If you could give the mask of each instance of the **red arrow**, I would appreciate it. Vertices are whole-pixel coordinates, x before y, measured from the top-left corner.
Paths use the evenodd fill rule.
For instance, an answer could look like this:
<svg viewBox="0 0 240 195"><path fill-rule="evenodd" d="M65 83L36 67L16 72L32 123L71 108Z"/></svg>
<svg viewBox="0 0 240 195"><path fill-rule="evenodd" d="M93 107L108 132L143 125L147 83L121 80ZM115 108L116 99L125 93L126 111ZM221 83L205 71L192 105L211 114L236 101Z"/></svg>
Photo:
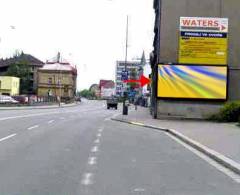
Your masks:
<svg viewBox="0 0 240 195"><path fill-rule="evenodd" d="M222 25L222 30L221 28L222 31L226 29L226 27Z"/></svg>
<svg viewBox="0 0 240 195"><path fill-rule="evenodd" d="M142 75L141 76L139 80L130 80L132 79L128 80L124 80L125 83L140 83L141 88L142 87L150 83L150 79L145 77L146 76Z"/></svg>

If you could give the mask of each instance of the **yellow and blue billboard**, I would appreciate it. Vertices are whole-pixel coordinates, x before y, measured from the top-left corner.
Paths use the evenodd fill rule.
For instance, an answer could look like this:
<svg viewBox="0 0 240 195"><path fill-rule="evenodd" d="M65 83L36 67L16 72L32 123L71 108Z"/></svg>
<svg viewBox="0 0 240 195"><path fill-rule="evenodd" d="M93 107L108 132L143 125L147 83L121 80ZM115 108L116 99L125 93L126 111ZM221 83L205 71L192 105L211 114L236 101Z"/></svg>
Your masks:
<svg viewBox="0 0 240 195"><path fill-rule="evenodd" d="M159 65L158 70L158 89L157 94L159 98L169 98L192 99L200 99L227 100L227 67L219 66L215 66L183 65Z"/></svg>
<svg viewBox="0 0 240 195"><path fill-rule="evenodd" d="M228 18L217 18L195 17L180 17L180 26L179 49L179 63L184 64L196 64L227 65L228 57Z"/></svg>

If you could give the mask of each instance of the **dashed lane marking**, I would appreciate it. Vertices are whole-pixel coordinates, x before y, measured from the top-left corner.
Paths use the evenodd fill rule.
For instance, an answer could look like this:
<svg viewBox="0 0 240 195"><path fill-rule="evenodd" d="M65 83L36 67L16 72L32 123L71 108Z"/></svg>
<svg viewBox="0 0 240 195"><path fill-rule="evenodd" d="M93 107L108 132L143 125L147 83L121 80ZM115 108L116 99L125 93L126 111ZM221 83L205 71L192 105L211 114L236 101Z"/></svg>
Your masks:
<svg viewBox="0 0 240 195"><path fill-rule="evenodd" d="M11 135L1 138L0 141L1 142L5 140L9 139L17 135L18 134L11 134Z"/></svg>
<svg viewBox="0 0 240 195"><path fill-rule="evenodd" d="M95 152L94 153L99 151L98 146L94 146L93 148L92 146L91 152Z"/></svg>
<svg viewBox="0 0 240 195"><path fill-rule="evenodd" d="M32 126L26 129L31 130L39 127L39 125L36 125Z"/></svg>
<svg viewBox="0 0 240 195"><path fill-rule="evenodd" d="M89 157L88 162L89 165L93 165L97 164L97 158L95 157Z"/></svg>
<svg viewBox="0 0 240 195"><path fill-rule="evenodd" d="M82 185L89 185L93 184L93 174L91 173L85 173L83 176L83 178L81 182Z"/></svg>
<svg viewBox="0 0 240 195"><path fill-rule="evenodd" d="M50 120L49 122L48 120L48 124L50 124L54 122L54 120Z"/></svg>
<svg viewBox="0 0 240 195"><path fill-rule="evenodd" d="M97 139L93 142L96 144L100 143L100 141L101 140Z"/></svg>

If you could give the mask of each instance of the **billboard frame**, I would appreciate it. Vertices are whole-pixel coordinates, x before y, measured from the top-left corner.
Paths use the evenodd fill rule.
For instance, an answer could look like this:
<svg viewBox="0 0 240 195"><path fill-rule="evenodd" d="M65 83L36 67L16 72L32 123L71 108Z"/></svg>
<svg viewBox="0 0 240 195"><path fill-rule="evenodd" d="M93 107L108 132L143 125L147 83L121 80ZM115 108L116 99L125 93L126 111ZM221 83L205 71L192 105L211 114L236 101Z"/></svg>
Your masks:
<svg viewBox="0 0 240 195"><path fill-rule="evenodd" d="M221 65L203 64L186 64L178 63L174 64L170 63L159 63L157 66L157 79L156 92L157 100L168 100L185 101L198 102L196 101L209 102L226 102L228 101L229 93L229 69L228 65L226 66ZM222 99L204 98L191 98L167 97L159 97L158 94L158 90L159 72L158 74L159 67L160 65L177 66L175 65L184 66L201 66L218 67L226 68L226 74L227 72L226 79L226 99Z"/></svg>

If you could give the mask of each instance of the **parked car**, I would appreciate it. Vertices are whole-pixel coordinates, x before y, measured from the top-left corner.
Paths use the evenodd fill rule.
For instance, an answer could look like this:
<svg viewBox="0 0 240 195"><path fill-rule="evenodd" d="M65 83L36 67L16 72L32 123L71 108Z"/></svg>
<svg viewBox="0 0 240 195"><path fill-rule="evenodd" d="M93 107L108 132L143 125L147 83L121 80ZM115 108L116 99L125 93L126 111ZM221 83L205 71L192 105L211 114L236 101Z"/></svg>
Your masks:
<svg viewBox="0 0 240 195"><path fill-rule="evenodd" d="M24 95L19 95L17 96L12 96L13 99L17 101L21 104L27 104L28 102L28 97Z"/></svg>
<svg viewBox="0 0 240 195"><path fill-rule="evenodd" d="M0 104L5 104L9 103L10 104L15 104L20 103L14 99L10 96L2 95L0 95Z"/></svg>
<svg viewBox="0 0 240 195"><path fill-rule="evenodd" d="M78 96L76 97L75 98L76 103L77 102L81 102L81 98L82 97Z"/></svg>

